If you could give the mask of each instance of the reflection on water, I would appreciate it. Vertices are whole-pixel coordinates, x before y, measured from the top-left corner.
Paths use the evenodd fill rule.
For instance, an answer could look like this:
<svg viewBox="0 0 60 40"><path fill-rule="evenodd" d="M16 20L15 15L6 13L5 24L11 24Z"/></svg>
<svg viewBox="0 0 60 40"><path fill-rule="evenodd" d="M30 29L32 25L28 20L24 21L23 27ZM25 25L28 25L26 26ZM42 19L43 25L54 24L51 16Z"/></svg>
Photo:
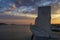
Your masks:
<svg viewBox="0 0 60 40"><path fill-rule="evenodd" d="M30 40L31 34L30 29L29 31L29 26L27 25L0 25L0 40Z"/></svg>

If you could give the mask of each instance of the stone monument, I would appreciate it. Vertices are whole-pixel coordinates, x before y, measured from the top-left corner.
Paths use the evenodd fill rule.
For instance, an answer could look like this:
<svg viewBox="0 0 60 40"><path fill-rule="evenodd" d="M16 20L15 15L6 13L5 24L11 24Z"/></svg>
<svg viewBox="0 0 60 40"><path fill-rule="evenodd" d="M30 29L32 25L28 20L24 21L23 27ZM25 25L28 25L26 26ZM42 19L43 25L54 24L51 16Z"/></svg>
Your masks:
<svg viewBox="0 0 60 40"><path fill-rule="evenodd" d="M32 34L36 36L48 37L55 38L60 38L60 34L57 33L59 32L53 32L52 29L53 29L54 31L58 29L54 27L57 27L52 25L54 24L49 23L51 22L51 6L41 6L43 7L38 7L38 16L35 21L35 24L33 25L31 25L31 28L30 26ZM51 28L51 27L52 27L53 28ZM54 30L54 28L55 28L55 29Z"/></svg>
<svg viewBox="0 0 60 40"><path fill-rule="evenodd" d="M51 33L50 26L51 22L50 24L51 17L50 13L51 15L51 6L44 6L42 7L38 7L38 16L35 21L35 25L31 25L31 30L34 35L38 36L49 37L50 33Z"/></svg>

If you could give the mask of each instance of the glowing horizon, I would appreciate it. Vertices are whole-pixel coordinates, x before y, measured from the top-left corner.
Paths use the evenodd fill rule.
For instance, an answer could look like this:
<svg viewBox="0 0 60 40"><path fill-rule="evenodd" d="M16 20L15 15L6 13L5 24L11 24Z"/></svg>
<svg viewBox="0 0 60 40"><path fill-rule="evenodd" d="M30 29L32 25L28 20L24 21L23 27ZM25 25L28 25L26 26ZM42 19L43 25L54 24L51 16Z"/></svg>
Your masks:
<svg viewBox="0 0 60 40"><path fill-rule="evenodd" d="M40 0L42 1L38 0L39 1L35 0L31 1L33 0L25 0L27 1L21 0L0 0L1 4L0 2L0 22L6 23L10 23L13 24L11 23L15 24L13 23L18 24L25 24L23 23L28 24L33 23L33 25L36 17L37 17L38 11L37 13L38 9L36 8L43 6L52 6L52 12L51 19L52 17L51 22L51 23L55 24L53 23L58 24L60 24L60 20L59 22L60 18L60 1L58 0ZM7 3L7 1L8 1L8 2ZM28 3L27 4L27 2L28 2Z"/></svg>

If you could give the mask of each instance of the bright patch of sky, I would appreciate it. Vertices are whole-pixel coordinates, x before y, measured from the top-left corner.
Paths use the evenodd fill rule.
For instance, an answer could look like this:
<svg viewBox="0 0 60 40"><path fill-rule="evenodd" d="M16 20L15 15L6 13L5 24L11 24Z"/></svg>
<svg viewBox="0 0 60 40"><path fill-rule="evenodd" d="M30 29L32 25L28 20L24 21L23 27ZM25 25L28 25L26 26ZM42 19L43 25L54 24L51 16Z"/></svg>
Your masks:
<svg viewBox="0 0 60 40"><path fill-rule="evenodd" d="M14 0L0 0L0 12L3 12L9 9L10 7L11 5L12 7L13 1Z"/></svg>

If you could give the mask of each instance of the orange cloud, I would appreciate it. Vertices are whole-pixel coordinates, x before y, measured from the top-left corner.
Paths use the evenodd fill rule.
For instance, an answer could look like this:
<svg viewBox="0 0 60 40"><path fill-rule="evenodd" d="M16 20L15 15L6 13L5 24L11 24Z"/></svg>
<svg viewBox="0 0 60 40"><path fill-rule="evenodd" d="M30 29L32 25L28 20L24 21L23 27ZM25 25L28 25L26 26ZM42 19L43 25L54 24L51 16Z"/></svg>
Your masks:
<svg viewBox="0 0 60 40"><path fill-rule="evenodd" d="M56 20L56 19L52 21L51 20L51 24L60 24L60 20Z"/></svg>
<svg viewBox="0 0 60 40"><path fill-rule="evenodd" d="M52 19L51 20L51 24L60 24L60 17Z"/></svg>

